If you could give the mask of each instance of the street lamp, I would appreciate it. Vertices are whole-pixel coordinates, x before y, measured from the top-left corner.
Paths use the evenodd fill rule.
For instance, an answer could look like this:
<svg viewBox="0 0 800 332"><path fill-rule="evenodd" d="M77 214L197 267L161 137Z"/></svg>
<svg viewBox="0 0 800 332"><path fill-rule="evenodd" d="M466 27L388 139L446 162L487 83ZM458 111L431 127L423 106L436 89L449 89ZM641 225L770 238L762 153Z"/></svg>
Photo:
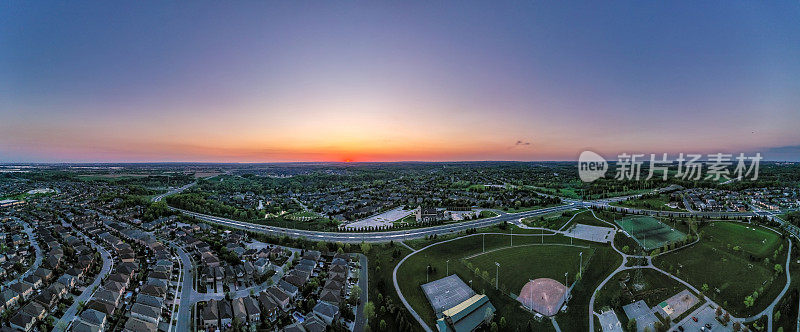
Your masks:
<svg viewBox="0 0 800 332"><path fill-rule="evenodd" d="M447 262L446 267L447 265L446 270L446 275L450 276L449 275L449 260L450 259L446 260L446 264Z"/></svg>
<svg viewBox="0 0 800 332"><path fill-rule="evenodd" d="M430 266L429 264L426 268L426 282L429 282L429 274Z"/></svg>
<svg viewBox="0 0 800 332"><path fill-rule="evenodd" d="M497 266L496 271L496 289L499 289L498 285L499 283L499 270L500 264L497 262L495 262L496 266Z"/></svg>
<svg viewBox="0 0 800 332"><path fill-rule="evenodd" d="M582 276L582 252L579 252L580 259L579 270L579 276Z"/></svg>

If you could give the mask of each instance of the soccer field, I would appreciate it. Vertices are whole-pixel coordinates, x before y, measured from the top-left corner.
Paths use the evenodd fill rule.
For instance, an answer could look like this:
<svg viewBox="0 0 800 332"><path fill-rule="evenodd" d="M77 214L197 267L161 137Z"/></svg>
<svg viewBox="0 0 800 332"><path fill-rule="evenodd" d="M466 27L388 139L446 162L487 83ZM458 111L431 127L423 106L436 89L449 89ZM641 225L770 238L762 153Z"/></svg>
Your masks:
<svg viewBox="0 0 800 332"><path fill-rule="evenodd" d="M567 281L570 285L575 279L581 259L580 254L582 252L584 269L588 263L591 256L594 252L593 248L566 245L547 244L543 245L531 245L505 248L464 259L467 263L471 264L473 271L476 267L483 271L487 271L490 280L496 277L497 271L496 262L500 264L499 275L499 283L506 286L509 293L517 294L528 281L539 278L548 278L556 280L563 284L565 280L565 273L568 273Z"/></svg>
<svg viewBox="0 0 800 332"><path fill-rule="evenodd" d="M615 221L618 225L635 239L645 250L649 251L671 243L683 240L685 238L685 234L669 226L650 216L630 216Z"/></svg>

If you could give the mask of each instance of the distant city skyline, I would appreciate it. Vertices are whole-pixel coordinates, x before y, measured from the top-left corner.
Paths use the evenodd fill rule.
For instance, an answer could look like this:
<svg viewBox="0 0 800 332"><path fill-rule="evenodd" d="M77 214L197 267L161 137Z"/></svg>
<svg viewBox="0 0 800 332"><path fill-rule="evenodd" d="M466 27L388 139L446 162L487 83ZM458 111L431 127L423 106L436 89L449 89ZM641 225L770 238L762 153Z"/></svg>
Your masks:
<svg viewBox="0 0 800 332"><path fill-rule="evenodd" d="M322 2L311 5L289 2L227 3L99 2L0 2L0 154L0 163L51 162L205 162L575 160L583 149L609 156L625 153L762 153L766 160L800 161L800 2L670 3L490 3L482 2L424 3Z"/></svg>

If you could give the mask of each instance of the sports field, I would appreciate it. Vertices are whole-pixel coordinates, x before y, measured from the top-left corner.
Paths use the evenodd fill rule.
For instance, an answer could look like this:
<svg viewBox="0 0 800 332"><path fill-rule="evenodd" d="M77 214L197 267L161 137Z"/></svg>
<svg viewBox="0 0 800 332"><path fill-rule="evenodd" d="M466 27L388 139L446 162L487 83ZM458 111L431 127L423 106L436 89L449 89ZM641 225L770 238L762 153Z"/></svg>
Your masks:
<svg viewBox="0 0 800 332"><path fill-rule="evenodd" d="M483 235L478 234L471 236L442 243L419 252L407 259L398 269L398 284L405 298L430 327L435 325L435 314L420 285L455 273L468 285L472 279L472 286L476 293L487 294L497 310L496 316L505 317L509 323L508 329L547 331L554 329L549 321L536 321L529 311L523 309L519 302L507 295L494 290L494 285L490 283L495 273L494 260L487 260L489 265L486 269L488 282L474 274L474 266L471 270L460 260L481 253L483 245ZM546 244L569 244L571 241L578 245L591 247L594 251L578 287L573 290L570 305L579 307L588 306L589 292L621 262L621 257L608 246L599 246L588 241L572 240L560 235L544 236L521 234L514 232L514 250L523 250L522 244L541 244L542 239ZM588 327L588 313L583 310L573 310L556 316L563 330L585 331ZM519 261L508 260L505 264L501 262L501 282L505 271L510 271L522 268L533 269L535 265L542 264L536 270L563 269L544 262L534 264L529 255L521 255ZM509 243L509 235L486 234L485 239L486 251L508 247ZM573 266L570 275L577 271L578 259L577 253L573 251L571 261ZM556 246L541 246L532 250L543 248L561 248ZM426 266L436 268L430 272L426 273ZM562 281L564 271L552 273L560 273ZM522 281L518 287L522 287Z"/></svg>
<svg viewBox="0 0 800 332"><path fill-rule="evenodd" d="M650 216L628 216L621 219L615 220L618 225L635 239L645 250L649 251L671 243L683 240L685 238L685 234L669 226Z"/></svg>
<svg viewBox="0 0 800 332"><path fill-rule="evenodd" d="M772 302L785 283L785 273L775 274L774 263L785 265L787 246L782 242L779 235L763 227L741 223L729 222L715 222L699 228L704 233L700 242L687 248L660 256L654 260L654 264L672 273L700 289L703 284L707 284L710 290L705 293L718 303L726 303L731 313L740 316L749 316L759 312ZM750 295L756 290L759 294L753 307L746 307L743 302L745 297Z"/></svg>
<svg viewBox="0 0 800 332"><path fill-rule="evenodd" d="M487 271L490 279L495 279L497 269L495 262L500 263L499 284L504 285L508 292L517 294L528 281L540 278L548 278L556 280L564 284L566 272L568 283L572 283L575 279L580 261L580 253L582 253L584 268L588 263L595 249L584 247L554 244L546 245L538 245L537 244L500 249L468 258L464 262L471 264L473 271L476 267L482 271Z"/></svg>

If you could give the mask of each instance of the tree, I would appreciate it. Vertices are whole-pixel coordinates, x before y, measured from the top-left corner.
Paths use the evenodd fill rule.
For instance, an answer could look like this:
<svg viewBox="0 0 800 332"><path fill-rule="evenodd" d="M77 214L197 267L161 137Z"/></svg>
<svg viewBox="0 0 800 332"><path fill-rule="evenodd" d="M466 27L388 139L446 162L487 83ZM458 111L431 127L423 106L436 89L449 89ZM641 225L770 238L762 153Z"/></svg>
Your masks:
<svg viewBox="0 0 800 332"><path fill-rule="evenodd" d="M499 324L501 329L505 330L507 326L507 322L505 317L501 317L500 320L500 324Z"/></svg>
<svg viewBox="0 0 800 332"><path fill-rule="evenodd" d="M752 307L754 304L754 300L753 296L748 296L744 299L744 303L747 308Z"/></svg>
<svg viewBox="0 0 800 332"><path fill-rule="evenodd" d="M367 254L368 254L371 249L371 245L370 243L362 242L360 246L361 248L362 253L366 255Z"/></svg>
<svg viewBox="0 0 800 332"><path fill-rule="evenodd" d="M363 313L364 317L368 320L375 317L375 307L374 303L370 301L371 302L367 302L364 306Z"/></svg>
<svg viewBox="0 0 800 332"><path fill-rule="evenodd" d="M781 312L779 310L775 312L774 315L773 319L774 321L778 321L779 320L781 316Z"/></svg>
<svg viewBox="0 0 800 332"><path fill-rule="evenodd" d="M701 288L704 293L707 292L708 292L709 288L709 286L705 283L704 283Z"/></svg>
<svg viewBox="0 0 800 332"><path fill-rule="evenodd" d="M776 274L780 274L781 273L783 269L781 264L775 264L774 269L776 273Z"/></svg>
<svg viewBox="0 0 800 332"><path fill-rule="evenodd" d="M361 293L361 289L358 285L354 284L351 289L350 293L350 297L349 301L351 305L355 305L358 303Z"/></svg>
<svg viewBox="0 0 800 332"><path fill-rule="evenodd" d="M629 331L635 331L637 328L637 324L636 319L630 319L628 322L627 327Z"/></svg>
<svg viewBox="0 0 800 332"><path fill-rule="evenodd" d="M387 328L387 324L385 320L381 320L379 324L381 331L385 331Z"/></svg>
<svg viewBox="0 0 800 332"><path fill-rule="evenodd" d="M492 322L491 324L490 331L493 332L497 332L498 330L498 324L496 322Z"/></svg>
<svg viewBox="0 0 800 332"><path fill-rule="evenodd" d="M484 322L488 324L493 320L494 315L494 311L490 308L486 308L484 316Z"/></svg>
<svg viewBox="0 0 800 332"><path fill-rule="evenodd" d="M722 315L722 311L721 307L718 306L715 311L716 316L718 316L718 317Z"/></svg>

